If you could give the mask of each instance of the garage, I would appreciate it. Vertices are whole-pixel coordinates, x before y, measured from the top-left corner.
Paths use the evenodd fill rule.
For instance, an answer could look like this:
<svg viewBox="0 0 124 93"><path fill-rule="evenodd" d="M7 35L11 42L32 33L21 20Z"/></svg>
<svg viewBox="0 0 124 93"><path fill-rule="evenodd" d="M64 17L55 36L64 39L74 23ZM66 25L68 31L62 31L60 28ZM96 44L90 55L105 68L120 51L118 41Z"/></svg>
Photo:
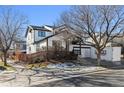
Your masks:
<svg viewBox="0 0 124 93"><path fill-rule="evenodd" d="M81 55L82 58L90 58L91 56L91 47L73 47L73 50L75 54Z"/></svg>

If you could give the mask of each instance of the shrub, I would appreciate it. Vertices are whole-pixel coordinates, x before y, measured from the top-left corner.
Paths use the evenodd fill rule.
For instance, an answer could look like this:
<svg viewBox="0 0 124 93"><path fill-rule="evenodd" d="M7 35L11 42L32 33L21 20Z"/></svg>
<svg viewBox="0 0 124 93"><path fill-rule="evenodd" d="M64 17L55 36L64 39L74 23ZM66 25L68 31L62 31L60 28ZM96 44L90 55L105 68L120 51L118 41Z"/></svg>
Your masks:
<svg viewBox="0 0 124 93"><path fill-rule="evenodd" d="M6 71L6 68L2 66L0 66L0 70L4 71L5 69Z"/></svg>
<svg viewBox="0 0 124 93"><path fill-rule="evenodd" d="M44 60L44 57L37 57L33 58L33 61L31 62L36 63L44 62L45 58Z"/></svg>

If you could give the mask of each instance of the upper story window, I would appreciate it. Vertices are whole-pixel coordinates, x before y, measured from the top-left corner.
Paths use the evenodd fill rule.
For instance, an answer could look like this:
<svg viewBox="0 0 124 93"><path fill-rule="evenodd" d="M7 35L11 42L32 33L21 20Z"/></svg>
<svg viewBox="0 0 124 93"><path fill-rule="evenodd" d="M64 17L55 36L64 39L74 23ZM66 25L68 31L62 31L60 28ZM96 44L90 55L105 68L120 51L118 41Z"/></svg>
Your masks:
<svg viewBox="0 0 124 93"><path fill-rule="evenodd" d="M45 37L45 32L39 31L38 32L38 36L41 37Z"/></svg>

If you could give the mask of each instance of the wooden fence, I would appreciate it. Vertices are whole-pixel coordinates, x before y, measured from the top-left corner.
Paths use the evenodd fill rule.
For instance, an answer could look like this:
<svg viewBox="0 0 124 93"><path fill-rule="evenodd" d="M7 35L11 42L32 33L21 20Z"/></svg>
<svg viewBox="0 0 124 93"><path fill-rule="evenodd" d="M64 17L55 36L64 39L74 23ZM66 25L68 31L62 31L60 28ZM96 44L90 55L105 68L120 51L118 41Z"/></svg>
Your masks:
<svg viewBox="0 0 124 93"><path fill-rule="evenodd" d="M33 59L37 57L46 57L46 52L44 51L40 51L40 52L29 54L21 53L17 53L16 56L19 61L28 63L32 63Z"/></svg>
<svg viewBox="0 0 124 93"><path fill-rule="evenodd" d="M45 55L48 53L45 51L41 51L39 52L33 53L31 54L17 53L16 56L19 61L27 63L33 63L33 59L35 58L39 58L37 57L41 58L42 57L46 59L48 56L48 59L61 60L61 59L72 60L76 60L77 59L77 55L73 53L69 52L67 53L64 51L56 51L58 52L50 51L49 50L48 55Z"/></svg>

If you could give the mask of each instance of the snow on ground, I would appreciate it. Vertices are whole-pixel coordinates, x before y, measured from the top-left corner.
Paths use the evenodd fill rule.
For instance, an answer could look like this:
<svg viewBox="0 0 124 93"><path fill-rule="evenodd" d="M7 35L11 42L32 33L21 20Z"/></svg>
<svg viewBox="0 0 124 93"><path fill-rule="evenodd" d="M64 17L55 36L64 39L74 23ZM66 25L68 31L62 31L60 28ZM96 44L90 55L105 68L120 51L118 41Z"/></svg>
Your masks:
<svg viewBox="0 0 124 93"><path fill-rule="evenodd" d="M102 70L106 69L105 68L93 66L85 66L77 65L72 63L68 63L54 64L50 64L45 68L41 68L39 67L31 69L27 69L25 66L21 66L10 61L9 63L15 67L16 69L16 71L14 72L9 72L1 73L0 76L0 86L30 86L39 84L52 81L61 80L65 78L69 78L74 77L78 75L80 75L84 73L92 72Z"/></svg>

